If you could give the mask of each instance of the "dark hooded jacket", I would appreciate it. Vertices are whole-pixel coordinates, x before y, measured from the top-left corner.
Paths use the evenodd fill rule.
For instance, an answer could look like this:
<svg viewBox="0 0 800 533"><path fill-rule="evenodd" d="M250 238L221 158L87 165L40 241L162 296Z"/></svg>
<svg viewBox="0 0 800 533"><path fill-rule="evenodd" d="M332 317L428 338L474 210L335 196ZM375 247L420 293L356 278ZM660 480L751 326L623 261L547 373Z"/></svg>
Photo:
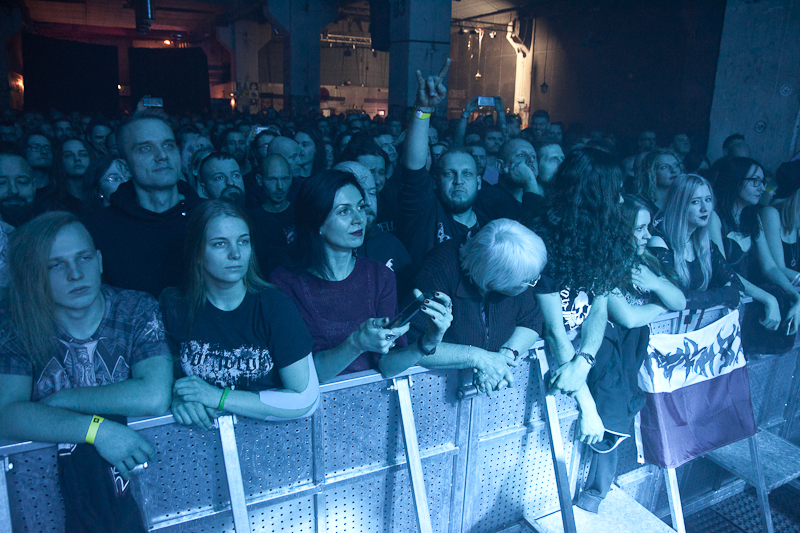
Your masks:
<svg viewBox="0 0 800 533"><path fill-rule="evenodd" d="M87 218L86 225L103 257L103 278L105 283L122 288L147 292L157 297L164 288L181 285L183 269L183 250L189 214L202 200L186 182L178 181L178 193L184 197L176 206L162 213L156 213L140 207L132 180L122 184L110 198L111 205L95 212Z"/></svg>

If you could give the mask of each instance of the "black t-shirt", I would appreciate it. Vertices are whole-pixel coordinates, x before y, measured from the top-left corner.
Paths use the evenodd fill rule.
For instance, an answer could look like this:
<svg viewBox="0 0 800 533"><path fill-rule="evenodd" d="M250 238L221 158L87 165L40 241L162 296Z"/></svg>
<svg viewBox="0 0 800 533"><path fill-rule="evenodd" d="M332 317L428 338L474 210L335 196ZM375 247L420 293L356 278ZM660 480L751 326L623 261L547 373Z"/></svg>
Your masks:
<svg viewBox="0 0 800 533"><path fill-rule="evenodd" d="M221 311L207 301L189 329L187 322L188 306L175 289L168 289L161 297L165 326L174 352L179 354L181 367L185 375L196 375L215 386L255 392L283 387L277 370L297 362L311 353L312 340L293 302L277 289L267 288L258 293L247 293L239 307L231 311Z"/></svg>
<svg viewBox="0 0 800 533"><path fill-rule="evenodd" d="M378 203L378 214L375 223L382 231L392 233L398 229L400 222L400 210L398 200L400 188L400 179L396 175L393 179L387 179L384 187L378 195L377 201Z"/></svg>
<svg viewBox="0 0 800 533"><path fill-rule="evenodd" d="M534 292L538 294L545 294L558 293L561 301L562 314L564 327L566 332L570 339L573 339L588 316L594 299L594 295L593 291L578 290L570 288L558 287L553 278L548 275L543 273L540 279L534 288Z"/></svg>
<svg viewBox="0 0 800 533"><path fill-rule="evenodd" d="M400 240L392 234L384 232L379 232L365 239L364 244L356 250L356 255L366 257L384 265L391 269L395 274L397 285L397 291L399 295L404 295L414 273L408 252Z"/></svg>
<svg viewBox="0 0 800 533"><path fill-rule="evenodd" d="M294 239L295 233L294 206L290 205L287 209L279 213L266 212L261 206L246 210L252 226L252 247L255 252L262 274L266 278L276 268L284 264L286 257L286 248Z"/></svg>
<svg viewBox="0 0 800 533"><path fill-rule="evenodd" d="M424 167L417 170L401 169L400 177L402 186L399 197L402 230L401 237L415 265L421 265L426 254L435 246L449 240L453 240L460 245L487 224L490 220L481 210L473 208L477 221L471 228L455 221L442 205L434 192L432 178Z"/></svg>

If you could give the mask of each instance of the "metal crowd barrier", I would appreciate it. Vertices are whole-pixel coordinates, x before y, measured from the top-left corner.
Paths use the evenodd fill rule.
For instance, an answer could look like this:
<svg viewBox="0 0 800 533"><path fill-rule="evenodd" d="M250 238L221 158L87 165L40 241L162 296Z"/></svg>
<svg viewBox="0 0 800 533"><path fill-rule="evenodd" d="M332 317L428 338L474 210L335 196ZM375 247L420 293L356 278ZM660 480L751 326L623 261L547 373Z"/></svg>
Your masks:
<svg viewBox="0 0 800 533"><path fill-rule="evenodd" d="M559 496L568 500L585 477L587 465L574 445L578 412L574 400L564 395L543 397L544 349L539 341L534 356L514 370L516 386L487 398L472 387L472 371L430 371L416 366L395 379L386 379L372 371L344 376L321 386L320 406L312 418L275 424L234 416L220 417L218 429L204 430L176 425L171 416L131 420L128 425L140 432L157 449L157 460L135 477L132 485L150 531L325 532L405 531L471 533L526 530L526 523L559 510ZM63 532L64 512L56 475L56 446L51 444L1 442L0 447L0 532ZM671 312L652 324L657 333L683 322L696 318ZM652 511L661 496L644 496L640 486L631 486L638 500ZM629 476L642 465L630 465L627 452L620 465ZM768 399L753 404L758 414L770 409ZM562 483L568 472L571 486ZM712 319L710 309L703 321Z"/></svg>

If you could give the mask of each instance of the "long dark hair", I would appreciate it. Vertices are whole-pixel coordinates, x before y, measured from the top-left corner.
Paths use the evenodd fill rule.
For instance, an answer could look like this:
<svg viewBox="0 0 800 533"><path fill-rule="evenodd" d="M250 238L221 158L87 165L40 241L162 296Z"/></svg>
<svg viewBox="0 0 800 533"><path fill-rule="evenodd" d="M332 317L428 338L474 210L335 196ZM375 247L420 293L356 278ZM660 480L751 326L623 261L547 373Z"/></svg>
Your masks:
<svg viewBox="0 0 800 533"><path fill-rule="evenodd" d="M105 154L91 161L84 176L83 188L84 200L84 204L88 207L95 209L103 207L103 203L99 195L99 185L100 181L113 163L119 158L111 154Z"/></svg>
<svg viewBox="0 0 800 533"><path fill-rule="evenodd" d="M68 142L73 141L80 142L84 147L89 155L89 165L91 165L93 158L92 159L93 150L89 144L84 138L76 137L69 137L64 139L59 143L54 151L53 158L53 170L54 186L57 198L64 198L68 193L66 185L67 177L64 169L63 158L64 145Z"/></svg>
<svg viewBox="0 0 800 533"><path fill-rule="evenodd" d="M545 239L549 257L548 270L559 288L585 289L600 294L605 294L616 288L629 286L635 258L635 247L620 210L620 198L624 170L616 157L602 150L587 147L577 149L569 154L557 172L546 200L547 208L545 213L529 221L530 227Z"/></svg>
<svg viewBox="0 0 800 533"><path fill-rule="evenodd" d="M336 193L342 188L348 185L354 185L364 198L365 194L363 189L353 174L338 170L325 170L305 181L301 187L295 200L295 238L288 248L290 268L297 271L307 271L312 270L325 275L329 273L323 240L320 234L320 229L333 208Z"/></svg>
<svg viewBox="0 0 800 533"><path fill-rule="evenodd" d="M741 191L746 184L745 180L749 177L752 168L763 168L760 163L752 159L743 157L725 157L715 165L714 170L713 183L714 193L717 201L716 210L720 218L729 228L746 236L750 236L754 239L758 238L761 230L758 215L759 205L747 206L742 210L738 224L734 218L734 207Z"/></svg>
<svg viewBox="0 0 800 533"><path fill-rule="evenodd" d="M302 133L309 136L315 146L315 155L312 163L311 176L312 176L326 168L326 157L324 144L320 135L313 129L306 127L302 127L291 137L296 141L294 138L297 134Z"/></svg>
<svg viewBox="0 0 800 533"><path fill-rule="evenodd" d="M636 195L626 194L622 196L624 200L621 207L622 216L626 226L632 238L636 227L636 223L639 212L643 210L650 213L650 208ZM674 284L678 285L678 281L674 273L669 272L662 269L661 262L645 248L644 252L640 255L637 254L634 261L635 265L643 265L650 269L654 274L667 277ZM628 287L623 287L628 293L634 294L632 284Z"/></svg>
<svg viewBox="0 0 800 533"><path fill-rule="evenodd" d="M189 219L184 249L184 284L182 289L187 301L189 309L189 324L193 323L194 319L202 309L206 298L206 284L203 264L207 227L213 219L224 216L241 219L245 222L252 237L252 227L246 214L238 205L222 200L209 200L196 207ZM243 280L247 291L253 293L272 286L262 279L256 257L255 251L252 251L247 270Z"/></svg>
<svg viewBox="0 0 800 533"><path fill-rule="evenodd" d="M77 217L70 212L52 211L41 215L21 226L9 235L9 241L7 258L10 275L10 319L11 325L34 367L41 369L53 355L56 345L57 325L55 319L55 309L51 291L48 265L51 251L57 234L68 225L80 223Z"/></svg>

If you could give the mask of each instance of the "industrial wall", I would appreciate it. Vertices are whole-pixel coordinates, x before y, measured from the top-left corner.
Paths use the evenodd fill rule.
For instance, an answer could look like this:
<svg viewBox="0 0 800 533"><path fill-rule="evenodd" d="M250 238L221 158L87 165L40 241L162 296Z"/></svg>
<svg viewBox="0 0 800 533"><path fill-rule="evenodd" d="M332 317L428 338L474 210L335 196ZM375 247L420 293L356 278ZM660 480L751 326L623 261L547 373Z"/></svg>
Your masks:
<svg viewBox="0 0 800 533"><path fill-rule="evenodd" d="M767 170L774 171L781 162L789 159L798 149L797 133L800 103L800 0L772 0L756 2L749 0L728 0L724 22L711 115L708 153L712 160L722 155L721 144L727 136L733 133L743 134L752 151L754 157L762 162Z"/></svg>
<svg viewBox="0 0 800 533"><path fill-rule="evenodd" d="M611 0L605 2L560 2L535 6L528 12L535 20L533 32L533 66L530 101L531 112L541 107L549 112L552 120L572 124L583 133L596 129L613 132L621 138L635 139L644 128L655 128L660 144L667 145L675 133L688 133L695 148L704 150L707 139L716 65L725 7L725 0L654 0L647 2ZM547 93L540 90L543 83L547 84Z"/></svg>

